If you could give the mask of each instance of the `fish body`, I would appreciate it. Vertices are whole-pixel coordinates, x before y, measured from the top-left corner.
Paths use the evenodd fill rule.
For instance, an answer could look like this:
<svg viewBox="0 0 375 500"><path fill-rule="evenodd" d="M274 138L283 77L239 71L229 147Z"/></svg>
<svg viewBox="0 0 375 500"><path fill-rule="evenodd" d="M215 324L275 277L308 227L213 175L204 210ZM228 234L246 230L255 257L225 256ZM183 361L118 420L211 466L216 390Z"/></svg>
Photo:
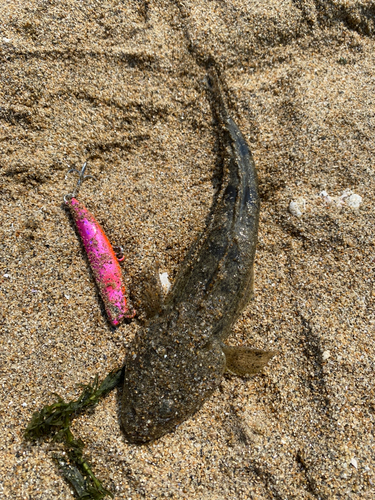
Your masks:
<svg viewBox="0 0 375 500"><path fill-rule="evenodd" d="M108 319L113 326L117 326L124 318L134 317L134 312L128 309L124 284L120 265L112 247L108 239L100 225L94 217L74 196L66 200L66 204L73 218L84 247L101 296L103 300Z"/></svg>
<svg viewBox="0 0 375 500"><path fill-rule="evenodd" d="M246 141L238 127L228 114L216 80L209 80L210 87L220 101L218 107L227 147L222 186L207 229L191 249L160 312L153 317L137 335L129 357L125 362L125 372L122 408L122 427L129 442L140 443L156 439L171 430L198 410L217 388L226 369L232 370L227 361L234 366L238 357L238 348L228 348L222 342L231 334L231 327L253 295L253 268L257 239L260 205L256 167ZM272 357L272 353L243 348L239 355L243 363L250 360L253 365L252 369L245 369L244 373L254 373ZM235 353L227 351L233 349Z"/></svg>

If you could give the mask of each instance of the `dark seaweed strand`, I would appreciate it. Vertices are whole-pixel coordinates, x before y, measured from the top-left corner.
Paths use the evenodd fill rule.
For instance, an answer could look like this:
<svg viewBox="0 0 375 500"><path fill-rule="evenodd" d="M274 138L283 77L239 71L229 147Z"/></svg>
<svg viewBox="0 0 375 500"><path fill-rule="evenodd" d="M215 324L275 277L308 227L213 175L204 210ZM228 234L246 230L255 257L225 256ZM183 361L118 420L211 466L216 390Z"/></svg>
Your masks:
<svg viewBox="0 0 375 500"><path fill-rule="evenodd" d="M97 404L99 400L116 387L120 382L123 376L123 367L119 370L110 372L99 386L97 375L92 385L83 386L83 391L77 400L66 402L57 394L58 401L41 409L33 414L32 418L25 431L24 436L26 440L31 441L52 435L54 440L64 444L68 460L64 457L53 455L61 473L74 489L78 499L92 500L99 500L109 496L113 497L112 493L104 488L100 480L96 478L89 463L83 456L84 442L80 439L75 439L70 429L72 419L84 410Z"/></svg>

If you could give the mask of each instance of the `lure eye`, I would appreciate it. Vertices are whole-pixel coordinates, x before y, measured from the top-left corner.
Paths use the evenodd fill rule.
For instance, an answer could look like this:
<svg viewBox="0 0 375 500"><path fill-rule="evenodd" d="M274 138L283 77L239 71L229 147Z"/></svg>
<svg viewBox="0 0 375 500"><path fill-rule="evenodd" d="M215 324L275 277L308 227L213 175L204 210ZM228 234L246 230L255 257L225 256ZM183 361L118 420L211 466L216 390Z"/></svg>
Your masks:
<svg viewBox="0 0 375 500"><path fill-rule="evenodd" d="M119 262L121 262L125 259L124 252L124 251L123 247L119 246L114 246L113 249L115 253L116 257Z"/></svg>

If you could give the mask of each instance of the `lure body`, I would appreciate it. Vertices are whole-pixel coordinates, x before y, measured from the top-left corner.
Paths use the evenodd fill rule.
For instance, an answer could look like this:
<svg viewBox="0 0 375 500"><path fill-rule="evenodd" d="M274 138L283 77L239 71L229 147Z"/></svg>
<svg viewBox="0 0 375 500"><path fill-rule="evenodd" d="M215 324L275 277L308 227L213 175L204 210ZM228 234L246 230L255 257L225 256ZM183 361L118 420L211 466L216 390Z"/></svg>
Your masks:
<svg viewBox="0 0 375 500"><path fill-rule="evenodd" d="M125 293L125 286L123 282L121 269L113 249L108 239L100 225L89 211L74 197L65 201L74 220L83 244L101 296L110 322L113 326L117 326L124 318L130 318L134 317L134 311L129 311Z"/></svg>

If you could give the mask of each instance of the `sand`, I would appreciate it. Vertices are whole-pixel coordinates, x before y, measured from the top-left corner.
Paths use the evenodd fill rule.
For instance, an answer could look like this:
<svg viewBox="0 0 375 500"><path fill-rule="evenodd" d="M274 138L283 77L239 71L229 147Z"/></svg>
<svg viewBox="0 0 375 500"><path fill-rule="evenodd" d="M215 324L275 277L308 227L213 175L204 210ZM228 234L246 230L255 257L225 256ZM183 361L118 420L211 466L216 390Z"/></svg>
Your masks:
<svg viewBox="0 0 375 500"><path fill-rule="evenodd" d="M156 260L172 282L188 249L205 225L217 184L216 131L204 82L207 58L214 58L226 84L232 115L247 138L257 164L262 194L261 219L255 271L255 298L236 324L229 343L279 351L261 375L247 379L225 376L219 389L198 414L158 441L145 446L129 445L122 436L119 420L121 389L115 390L93 410L75 419L73 433L84 440L96 474L118 499L375 499L374 378L375 233L374 228L375 177L373 164L375 117L375 2L346 0L256 1L148 1L10 0L1 2L0 164L1 168L0 253L1 346L0 353L0 498L43 500L75 498L51 457L56 445L47 441L31 444L24 441L23 432L33 412L53 401L55 391L67 400L80 394L78 386L121 366L131 340L142 322L142 278ZM85 160L96 179L84 182L78 197L101 223L111 241L126 248L123 266L130 298L141 317L116 329L110 328L85 255L62 199L77 182L73 174L64 179L69 167L80 168ZM349 207L347 189L363 198L359 208ZM301 217L290 214L290 201L299 202Z"/></svg>

